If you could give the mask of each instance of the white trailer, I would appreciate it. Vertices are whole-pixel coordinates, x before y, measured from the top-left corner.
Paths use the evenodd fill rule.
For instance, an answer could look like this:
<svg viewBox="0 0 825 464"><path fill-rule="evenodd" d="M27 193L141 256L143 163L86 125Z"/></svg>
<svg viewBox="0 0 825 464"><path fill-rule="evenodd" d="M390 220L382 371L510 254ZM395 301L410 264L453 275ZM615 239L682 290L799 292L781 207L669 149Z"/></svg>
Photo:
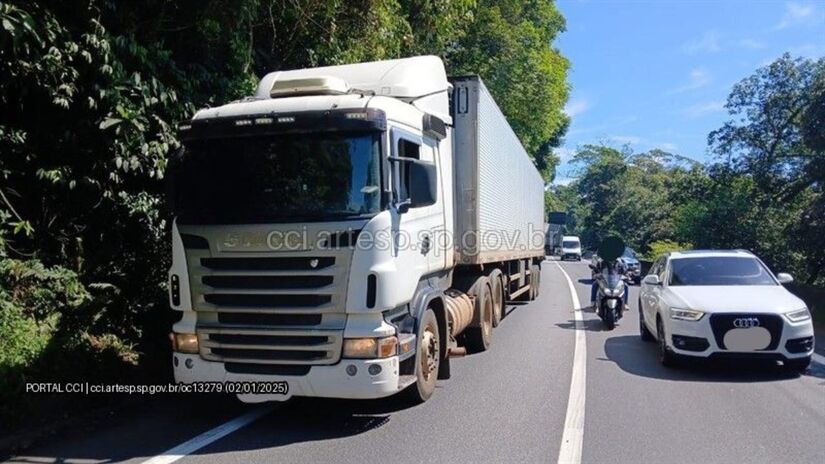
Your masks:
<svg viewBox="0 0 825 464"><path fill-rule="evenodd" d="M537 297L543 253L543 181L480 79L468 76L448 81L441 59L432 56L270 73L262 79L254 97L201 111L180 127L184 149L170 161L171 200L176 217L173 229L173 263L169 272L171 308L182 313L172 332L174 375L178 382L222 382L234 389L245 402L280 401L293 396L376 398L403 392L421 402L431 397L437 380L449 378L450 357L488 349L508 299Z"/></svg>

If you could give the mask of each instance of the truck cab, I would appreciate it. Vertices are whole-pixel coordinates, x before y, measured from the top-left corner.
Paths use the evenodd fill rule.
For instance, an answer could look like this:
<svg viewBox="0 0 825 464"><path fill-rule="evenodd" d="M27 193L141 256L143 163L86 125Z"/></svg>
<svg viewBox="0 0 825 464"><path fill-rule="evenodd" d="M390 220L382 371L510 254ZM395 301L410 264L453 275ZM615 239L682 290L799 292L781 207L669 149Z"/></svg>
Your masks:
<svg viewBox="0 0 825 464"><path fill-rule="evenodd" d="M379 398L407 390L414 400L425 401L434 391L436 379L449 376L448 351L457 347L456 336L467 327L476 346L486 349L494 321L491 308L502 308L505 284L525 295L531 282L537 288L539 258L521 257L498 265L508 265L506 274L491 266L477 266L466 272L456 272L458 252L452 240L455 224L453 121L449 107L451 86L439 57L423 57L269 73L261 79L254 97L203 110L179 127L183 148L170 162L170 194L175 217L172 233L173 262L169 272L170 306L181 314L172 331L174 376L177 382L220 382L234 386L278 382L289 387L276 393L252 389L237 392L243 402L282 401L290 397ZM536 179L536 211L541 221L541 181ZM487 308L495 292L501 297Z"/></svg>

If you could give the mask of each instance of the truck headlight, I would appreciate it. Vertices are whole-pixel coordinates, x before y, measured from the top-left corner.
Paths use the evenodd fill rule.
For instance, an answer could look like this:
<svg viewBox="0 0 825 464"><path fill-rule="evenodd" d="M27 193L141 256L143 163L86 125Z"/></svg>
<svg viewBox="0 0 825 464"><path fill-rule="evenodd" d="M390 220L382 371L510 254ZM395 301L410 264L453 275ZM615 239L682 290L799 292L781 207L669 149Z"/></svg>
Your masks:
<svg viewBox="0 0 825 464"><path fill-rule="evenodd" d="M361 358L365 359L384 358L392 356L396 354L398 341L395 336L380 338L360 338L344 339L343 350L343 357L348 358Z"/></svg>
<svg viewBox="0 0 825 464"><path fill-rule="evenodd" d="M806 307L801 309L795 310L784 313L785 317L792 322L801 322L810 319L811 317L809 310Z"/></svg>
<svg viewBox="0 0 825 464"><path fill-rule="evenodd" d="M698 321L704 316L704 312L696 310L675 308L670 308L670 313L671 319L679 320L692 321Z"/></svg>
<svg viewBox="0 0 825 464"><path fill-rule="evenodd" d="M198 338L196 334L176 333L170 333L169 336L172 343L172 349L176 352L190 354L197 354L199 350Z"/></svg>

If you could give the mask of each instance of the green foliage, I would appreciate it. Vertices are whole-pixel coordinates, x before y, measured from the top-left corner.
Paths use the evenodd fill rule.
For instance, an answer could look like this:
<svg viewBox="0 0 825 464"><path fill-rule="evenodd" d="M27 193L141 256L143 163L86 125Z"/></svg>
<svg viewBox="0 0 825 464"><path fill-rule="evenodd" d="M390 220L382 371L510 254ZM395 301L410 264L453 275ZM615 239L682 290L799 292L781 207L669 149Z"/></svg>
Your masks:
<svg viewBox="0 0 825 464"><path fill-rule="evenodd" d="M570 120L562 111L570 90L566 80L569 63L551 44L565 28L565 20L550 0L513 1L480 0L473 17L456 47L447 51L449 70L454 74L480 74L527 150L534 157L539 168L550 180L558 161L549 148L559 145L561 136L567 129Z"/></svg>
<svg viewBox="0 0 825 464"><path fill-rule="evenodd" d="M670 252L689 250L693 248L692 244L685 243L681 243L670 240L657 240L649 244L648 251L643 255L643 259L653 262L664 254Z"/></svg>
<svg viewBox="0 0 825 464"><path fill-rule="evenodd" d="M0 3L0 104L5 109L0 116L0 257L4 259L0 323L0 360L7 369L23 369L8 378L37 375L44 360L75 366L74 373L114 376L116 367L135 363L135 345L147 353L168 328L169 314L164 286L169 260L169 213L165 205L163 179L168 157L179 147L174 125L191 117L195 109L225 103L251 94L260 75L277 70L432 54L445 58L450 73L480 73L540 168L551 171L555 161L549 153L566 130L566 119L561 111L567 97L567 61L550 45L565 24L551 1L402 0L150 0L129 3L110 0L43 0Z"/></svg>
<svg viewBox="0 0 825 464"><path fill-rule="evenodd" d="M792 58L787 54L734 86L726 106L733 119L709 135L710 148L717 154L717 162L703 167L691 159L656 150L639 154L604 146L587 145L579 149L573 160L581 166L577 181L557 192L575 190L577 195L557 196L578 219L577 232L592 248L607 234L619 234L631 246L651 258L672 247L693 247L705 249L748 249L760 256L774 270L791 272L807 284L822 283L825 266L825 145L817 128L825 127L822 105L825 88L825 58L815 61Z"/></svg>
<svg viewBox="0 0 825 464"><path fill-rule="evenodd" d="M823 188L825 184L825 146L822 129L825 122L825 58L814 60L794 58L786 54L734 86L726 106L732 119L708 136L711 149L723 160L724 166L736 175L752 179L753 187L748 199L741 199L742 215L752 217L750 221L759 225L744 230L754 250L758 250L778 265L793 269L809 283L813 283L822 277L825 266L825 232ZM792 246L788 246L789 237L795 237Z"/></svg>
<svg viewBox="0 0 825 464"><path fill-rule="evenodd" d="M648 242L671 237L671 226L668 211L668 191L690 173L682 165L691 163L659 150L638 154L601 145L586 145L577 151L573 161L582 166L578 180L570 186L580 199L572 209L578 218L577 231L588 247L595 248L607 235L619 235L631 247L640 251L646 250Z"/></svg>
<svg viewBox="0 0 825 464"><path fill-rule="evenodd" d="M47 267L37 260L22 261L8 258L0 260L0 403L15 407L0 409L0 423L17 420L37 404L37 399L23 394L25 382L93 381L113 378L137 362L137 354L132 344L113 334L94 335L90 333L100 315L95 312L93 294L84 286L75 272L59 266Z"/></svg>
<svg viewBox="0 0 825 464"><path fill-rule="evenodd" d="M726 105L732 119L708 136L710 148L730 166L735 169L753 176L762 191L772 191L784 196L793 195L816 182L825 181L825 150L816 147L816 130L822 122L815 118L818 112L821 116L822 93L825 88L825 57L815 61L804 59L793 59L788 53L769 65L759 69L753 75L734 85ZM806 116L814 119L806 121ZM806 140L805 133L811 138Z"/></svg>

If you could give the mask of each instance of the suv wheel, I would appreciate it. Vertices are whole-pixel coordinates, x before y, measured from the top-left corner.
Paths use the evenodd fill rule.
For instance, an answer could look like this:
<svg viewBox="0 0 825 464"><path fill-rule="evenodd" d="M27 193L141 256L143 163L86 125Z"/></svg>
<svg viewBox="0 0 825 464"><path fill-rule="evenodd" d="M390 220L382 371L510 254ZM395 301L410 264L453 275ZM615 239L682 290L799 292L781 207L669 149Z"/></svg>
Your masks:
<svg viewBox="0 0 825 464"><path fill-rule="evenodd" d="M670 348L667 345L666 337L663 325L661 319L657 319L657 336L659 351L659 360L662 365L666 367L675 367L678 363L678 355L672 352Z"/></svg>
<svg viewBox="0 0 825 464"><path fill-rule="evenodd" d="M645 342L651 342L655 340L651 333L648 329L644 320L644 315L641 304L641 300L639 300L639 328L640 332L641 340Z"/></svg>

